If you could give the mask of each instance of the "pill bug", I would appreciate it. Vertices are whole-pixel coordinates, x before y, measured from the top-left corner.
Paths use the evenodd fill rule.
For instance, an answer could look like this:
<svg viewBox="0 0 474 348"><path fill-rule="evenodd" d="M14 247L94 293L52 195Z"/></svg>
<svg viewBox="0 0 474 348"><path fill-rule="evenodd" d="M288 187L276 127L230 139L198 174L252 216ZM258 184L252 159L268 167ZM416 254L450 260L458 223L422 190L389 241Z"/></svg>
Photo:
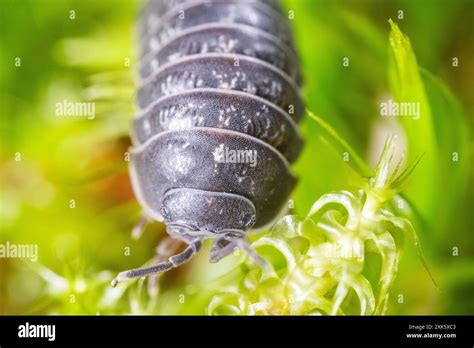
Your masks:
<svg viewBox="0 0 474 348"><path fill-rule="evenodd" d="M142 229L147 219L165 222L169 236L182 241L188 245L183 251L153 266L121 272L112 282L113 287L121 281L167 271L188 261L201 247L203 239L214 238L208 260L215 262L228 255L237 247L244 249L252 259L262 265L266 264L250 247L246 239L247 231L267 228L285 209L286 203L297 181L290 168L302 149L303 141L296 126L303 114L304 106L298 90L302 81L288 21L274 0L154 0L145 5L139 20L140 54L136 102L139 111L132 121L132 137L134 146L131 150L130 173L133 188L137 199L143 209L144 219L137 226Z"/></svg>

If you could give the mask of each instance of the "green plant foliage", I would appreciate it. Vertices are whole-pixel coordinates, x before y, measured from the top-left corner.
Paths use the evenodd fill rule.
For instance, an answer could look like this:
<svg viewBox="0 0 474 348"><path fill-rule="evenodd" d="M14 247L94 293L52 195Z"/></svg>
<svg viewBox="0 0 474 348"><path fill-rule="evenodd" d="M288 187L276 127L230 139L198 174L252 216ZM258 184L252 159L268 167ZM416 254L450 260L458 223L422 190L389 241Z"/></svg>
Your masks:
<svg viewBox="0 0 474 348"><path fill-rule="evenodd" d="M390 172L395 148L395 137L390 137L387 141L379 162L365 186L356 192L342 191L325 194L315 202L306 218L300 221L295 217L287 216L274 226L270 233L253 243L253 247L271 261L269 269L239 265L242 271L240 279L232 279L232 283L239 283L239 287L231 292L226 292L213 297L207 310L211 314L302 314L382 314L386 312L389 293L397 272L404 234L411 238L421 258L421 248L413 227L409 220L395 215L385 208L386 203L393 199L402 185L414 170L416 163L401 171L400 163ZM379 258L379 269L374 279L370 280L366 264L369 253L372 263L375 256ZM339 142L340 138L332 131L334 141Z"/></svg>
<svg viewBox="0 0 474 348"><path fill-rule="evenodd" d="M438 221L432 226L434 231L441 233L448 228L446 215L452 215L455 203L463 199L463 195L466 190L469 169L467 156L468 150L468 129L462 109L446 87L427 72L419 69L410 41L407 36L403 34L394 22L390 21L392 29L389 39L390 43L392 60L389 71L392 92L397 101L410 102L419 102L421 111L419 119L401 118L401 122L408 140L409 160L424 154L423 160L413 178L413 183L407 191L407 196L416 198L418 208L429 221L433 221L436 215ZM442 182L458 182L449 194L446 198L445 192L435 188L442 188ZM455 153L460 157L458 161L453 160ZM442 207L438 204L443 201ZM431 91L429 97L427 91Z"/></svg>
<svg viewBox="0 0 474 348"><path fill-rule="evenodd" d="M135 23L141 2L130 0L0 0L0 243L35 244L39 247L38 263L26 259L0 258L0 314L384 314L473 314L474 258L472 160L473 97L472 60L474 49L472 38L473 6L472 1L454 0L447 7L442 1L374 0L284 0L285 9L293 11L292 25L304 75L304 98L309 112L300 125L306 146L294 169L300 180L292 198L293 208L271 231L249 237L254 247L271 266L262 270L238 252L213 265L207 259L208 243L188 265L155 278L124 283L112 290L110 282L116 272L150 262L154 257L154 248L164 235L164 225L151 223L140 240L132 240L129 234L140 212L129 183L126 158L128 148L130 120L134 112ZM94 119L56 117L55 104L63 100L95 102L96 114ZM380 103L387 100L420 103L420 117L381 117ZM420 258L420 243L440 290L436 289ZM452 66L454 56L459 58L459 66ZM21 67L15 66L16 58L21 58Z"/></svg>

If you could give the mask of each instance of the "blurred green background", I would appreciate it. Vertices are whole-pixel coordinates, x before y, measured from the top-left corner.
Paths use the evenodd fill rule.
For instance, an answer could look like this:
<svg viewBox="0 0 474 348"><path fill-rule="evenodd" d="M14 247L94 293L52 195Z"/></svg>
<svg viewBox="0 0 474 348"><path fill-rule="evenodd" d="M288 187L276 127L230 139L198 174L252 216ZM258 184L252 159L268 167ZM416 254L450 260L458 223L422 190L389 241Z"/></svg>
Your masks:
<svg viewBox="0 0 474 348"><path fill-rule="evenodd" d="M108 284L116 272L143 264L153 256L154 247L163 234L163 226L157 223L148 226L141 240L132 241L130 232L141 211L131 192L124 156L129 146L129 121L133 114L133 71L136 58L135 19L142 2L125 0L23 0L0 0L0 243L38 244L39 262L10 258L0 258L0 314L201 314L209 298L203 289L210 277L225 271L227 261L209 266L205 250L189 264L162 276L160 296L152 301L140 301L140 284L113 290ZM286 0L284 8L295 13L292 22L305 80L304 95L308 108L332 125L370 165L374 165L388 131L400 133L409 161L424 153L423 159L411 178L405 194L414 211L412 219L418 232L427 261L439 285L440 291L432 285L412 246L406 244L387 314L474 314L474 251L472 141L474 101L474 3L469 0L390 1L372 0ZM295 212L304 215L320 195L331 191L352 188L358 177L338 153L321 140L319 125L307 116L300 127L307 143L304 152L294 168L301 180L294 194ZM391 96L420 96L416 82L398 86L389 78L394 68L389 46L390 17L410 39L420 67L423 102L431 112L418 121L381 118L380 102ZM72 101L94 101L96 106L96 118L55 116L55 104L65 99ZM187 301L176 301L184 293ZM458 58L458 66L453 66L453 57ZM349 66L342 64L347 57Z"/></svg>

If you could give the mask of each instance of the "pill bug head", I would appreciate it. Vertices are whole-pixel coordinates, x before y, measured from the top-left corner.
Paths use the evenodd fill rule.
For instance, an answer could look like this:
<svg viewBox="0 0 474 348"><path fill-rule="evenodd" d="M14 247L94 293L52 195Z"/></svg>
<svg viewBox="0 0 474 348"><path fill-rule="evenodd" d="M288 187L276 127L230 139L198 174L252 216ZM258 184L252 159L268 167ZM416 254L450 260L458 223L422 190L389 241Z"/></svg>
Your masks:
<svg viewBox="0 0 474 348"><path fill-rule="evenodd" d="M238 231L243 233L250 229L255 223L256 219L256 213L255 208L252 202L244 197L238 195L226 193L206 191L184 188L170 190L164 195L161 212L165 222L168 226L176 226L185 227L192 231L206 231L210 233L223 234L233 231Z"/></svg>

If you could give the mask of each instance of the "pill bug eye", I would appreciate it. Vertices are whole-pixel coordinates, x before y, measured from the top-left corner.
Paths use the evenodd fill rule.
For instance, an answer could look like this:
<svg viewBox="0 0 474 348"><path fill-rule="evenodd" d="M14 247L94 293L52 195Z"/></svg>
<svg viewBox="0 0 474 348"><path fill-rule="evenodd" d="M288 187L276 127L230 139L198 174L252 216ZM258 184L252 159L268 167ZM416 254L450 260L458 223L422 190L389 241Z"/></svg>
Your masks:
<svg viewBox="0 0 474 348"><path fill-rule="evenodd" d="M113 280L113 286L121 281L167 271L188 261L201 248L203 238L215 238L209 257L210 262L215 262L228 255L237 247L247 251L252 260L265 267L265 262L250 248L246 239L247 231L267 228L284 210L288 199L297 181L289 166L297 159L303 144L297 125L303 115L304 107L299 91L302 80L288 21L274 0L155 0L146 4L139 18L139 35L140 59L137 71L137 114L132 123L134 145L131 151L130 173L135 195L144 212L144 218L138 223L138 229L143 228L145 221L151 219L164 222L170 237L185 242L187 246L181 253L168 257L165 261L153 266L122 272Z"/></svg>

